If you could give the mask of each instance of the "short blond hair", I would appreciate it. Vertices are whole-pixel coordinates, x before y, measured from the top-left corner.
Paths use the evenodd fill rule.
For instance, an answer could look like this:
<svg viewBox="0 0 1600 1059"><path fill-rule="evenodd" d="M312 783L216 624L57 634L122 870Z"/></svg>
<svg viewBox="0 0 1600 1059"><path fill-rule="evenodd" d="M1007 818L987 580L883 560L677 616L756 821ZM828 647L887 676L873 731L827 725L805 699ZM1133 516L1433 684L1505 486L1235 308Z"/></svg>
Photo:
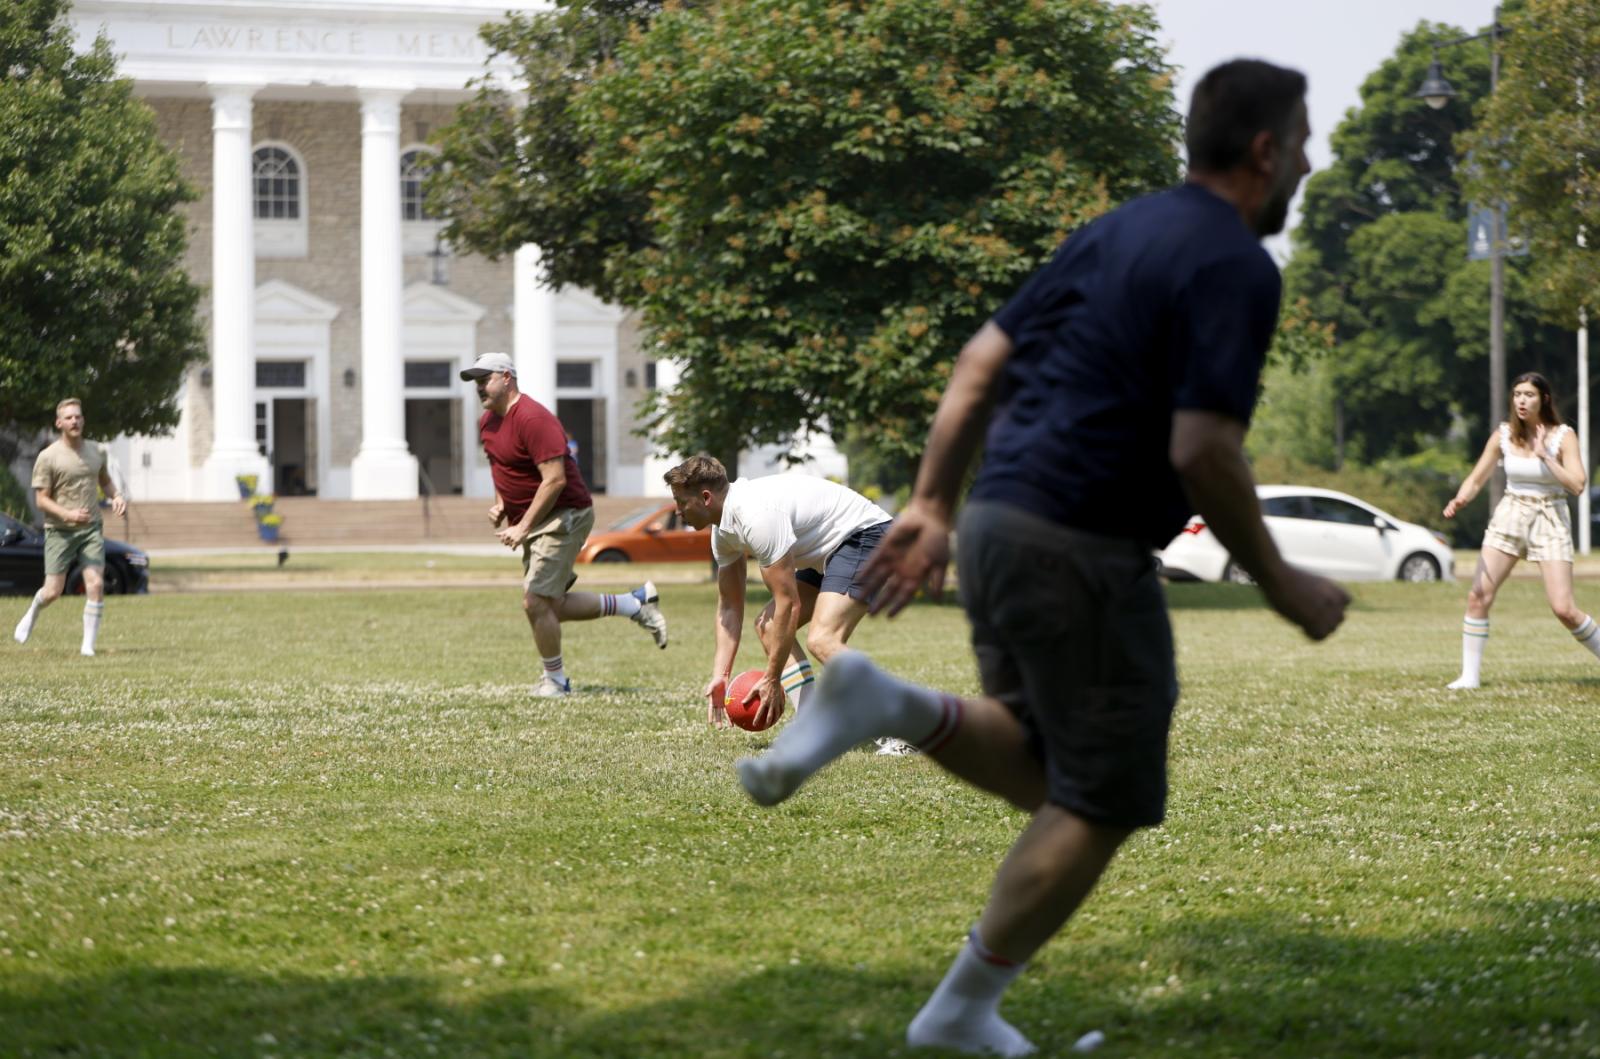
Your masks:
<svg viewBox="0 0 1600 1059"><path fill-rule="evenodd" d="M681 488L696 492L706 490L720 494L728 488L729 482L726 469L718 459L706 454L699 454L688 459L666 472L663 477L669 488Z"/></svg>
<svg viewBox="0 0 1600 1059"><path fill-rule="evenodd" d="M58 402L56 406L56 417L60 417L64 408L75 405L82 409L82 404L81 400L75 397L68 397Z"/></svg>

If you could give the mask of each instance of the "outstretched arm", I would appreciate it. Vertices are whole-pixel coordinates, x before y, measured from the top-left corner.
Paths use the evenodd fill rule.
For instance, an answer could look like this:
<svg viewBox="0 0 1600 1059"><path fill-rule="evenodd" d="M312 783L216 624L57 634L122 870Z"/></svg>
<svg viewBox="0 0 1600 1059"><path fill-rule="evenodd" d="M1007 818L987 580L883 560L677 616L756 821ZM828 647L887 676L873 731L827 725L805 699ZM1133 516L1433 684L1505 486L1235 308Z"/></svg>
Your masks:
<svg viewBox="0 0 1600 1059"><path fill-rule="evenodd" d="M941 592L950 555L949 538L955 504L962 479L984 433L997 384L1013 348L1010 338L991 320L966 345L959 356L950 381L936 411L910 502L895 520L864 570L863 581L874 614L886 610L891 617L904 608L924 583L936 598Z"/></svg>
<svg viewBox="0 0 1600 1059"><path fill-rule="evenodd" d="M1250 469L1243 453L1244 424L1225 415L1206 411L1180 410L1174 414L1170 450L1171 461L1196 509L1233 558L1253 575L1272 608L1317 641L1331 634L1342 621L1350 596L1335 583L1293 567L1283 560L1264 525Z"/></svg>
<svg viewBox="0 0 1600 1059"><path fill-rule="evenodd" d="M1449 501L1443 511L1445 518L1453 518L1455 514L1478 494L1491 477L1500 457L1500 446L1498 432L1492 432L1475 466L1458 490L1456 496Z"/></svg>

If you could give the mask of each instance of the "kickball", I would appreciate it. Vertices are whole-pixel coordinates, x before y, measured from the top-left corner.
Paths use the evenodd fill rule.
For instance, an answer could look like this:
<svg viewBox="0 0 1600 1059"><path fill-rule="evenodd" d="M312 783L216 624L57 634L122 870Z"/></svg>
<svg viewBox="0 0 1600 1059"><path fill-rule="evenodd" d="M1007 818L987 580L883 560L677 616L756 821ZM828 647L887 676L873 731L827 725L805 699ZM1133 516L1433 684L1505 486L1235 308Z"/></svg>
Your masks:
<svg viewBox="0 0 1600 1059"><path fill-rule="evenodd" d="M760 683L766 673L762 670L752 669L739 674L729 682L724 703L725 712L732 723L745 730L756 731L769 727L779 719L783 712L784 700L780 697L776 714L769 717L767 723L757 728L755 718L760 709L760 697L752 698L747 704L743 701Z"/></svg>

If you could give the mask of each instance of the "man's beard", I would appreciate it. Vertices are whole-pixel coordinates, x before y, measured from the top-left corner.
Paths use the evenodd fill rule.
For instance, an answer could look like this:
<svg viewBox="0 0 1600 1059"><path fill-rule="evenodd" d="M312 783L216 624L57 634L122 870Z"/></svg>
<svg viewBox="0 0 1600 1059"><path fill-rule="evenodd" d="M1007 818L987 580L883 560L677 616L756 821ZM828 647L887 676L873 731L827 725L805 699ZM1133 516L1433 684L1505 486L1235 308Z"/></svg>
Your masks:
<svg viewBox="0 0 1600 1059"><path fill-rule="evenodd" d="M1270 193L1258 216L1256 226L1257 236L1269 236L1279 234L1285 226L1294 188L1275 188Z"/></svg>

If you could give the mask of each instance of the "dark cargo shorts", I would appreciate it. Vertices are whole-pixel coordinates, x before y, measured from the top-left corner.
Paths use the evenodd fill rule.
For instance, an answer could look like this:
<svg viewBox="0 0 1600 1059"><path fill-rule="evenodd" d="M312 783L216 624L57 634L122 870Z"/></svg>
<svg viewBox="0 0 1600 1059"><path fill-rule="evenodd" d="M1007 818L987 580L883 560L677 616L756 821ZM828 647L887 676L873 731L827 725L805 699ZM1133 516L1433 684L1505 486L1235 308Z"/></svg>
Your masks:
<svg viewBox="0 0 1600 1059"><path fill-rule="evenodd" d="M1167 737L1178 692L1173 645L1163 592L1150 551L1135 541L1101 536L1072 529L1009 505L978 501L967 506L960 520L957 544L960 593L969 618L984 693L1001 701L1020 720L1045 768L1050 802L1094 822L1119 827L1154 826L1165 818Z"/></svg>

